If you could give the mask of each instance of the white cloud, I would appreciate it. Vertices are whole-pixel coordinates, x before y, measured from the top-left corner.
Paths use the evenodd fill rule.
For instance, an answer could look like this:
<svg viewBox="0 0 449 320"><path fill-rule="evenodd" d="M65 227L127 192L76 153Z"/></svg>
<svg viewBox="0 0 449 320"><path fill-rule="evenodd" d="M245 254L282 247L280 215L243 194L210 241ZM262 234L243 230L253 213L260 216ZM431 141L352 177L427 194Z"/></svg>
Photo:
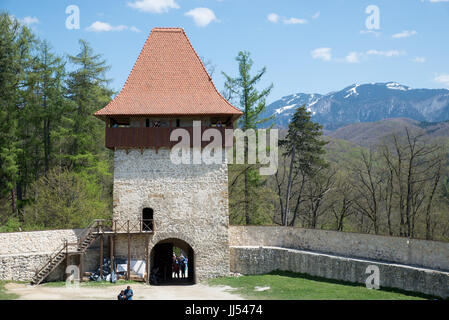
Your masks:
<svg viewBox="0 0 449 320"><path fill-rule="evenodd" d="M140 32L140 30L134 26L130 27L123 25L113 26L108 23L99 21L95 21L95 22L90 25L90 26L86 28L86 31L95 32L100 32L119 31L128 30L135 32Z"/></svg>
<svg viewBox="0 0 449 320"><path fill-rule="evenodd" d="M429 0L429 2L433 3L444 2L449 2L449 0Z"/></svg>
<svg viewBox="0 0 449 320"><path fill-rule="evenodd" d="M307 22L307 20L305 19L296 18L292 17L293 18L285 19L284 18L283 23L288 24L306 24Z"/></svg>
<svg viewBox="0 0 449 320"><path fill-rule="evenodd" d="M360 34L372 34L377 37L379 37L381 33L381 32L376 31L372 30L362 30L361 29Z"/></svg>
<svg viewBox="0 0 449 320"><path fill-rule="evenodd" d="M360 58L362 55L361 53L357 52L351 52L346 56L345 60L350 63L358 63L360 62Z"/></svg>
<svg viewBox="0 0 449 320"><path fill-rule="evenodd" d="M279 15L278 15L275 13L270 13L267 17L268 21L269 21L273 23L277 23L279 19Z"/></svg>
<svg viewBox="0 0 449 320"><path fill-rule="evenodd" d="M405 54L405 52L396 50L381 51L375 50L370 50L365 53L368 55L373 55L380 56L391 57L400 56Z"/></svg>
<svg viewBox="0 0 449 320"><path fill-rule="evenodd" d="M129 29L130 31L138 33L142 31L141 30L134 26L131 26Z"/></svg>
<svg viewBox="0 0 449 320"><path fill-rule="evenodd" d="M311 55L313 59L320 59L324 61L330 61L332 57L331 48L318 48L311 51Z"/></svg>
<svg viewBox="0 0 449 320"><path fill-rule="evenodd" d="M435 78L434 79L435 82L440 83L448 87L449 87L449 74L442 74L440 75Z"/></svg>
<svg viewBox="0 0 449 320"><path fill-rule="evenodd" d="M424 57L416 57L411 60L412 61L416 63L424 63L426 62L426 58Z"/></svg>
<svg viewBox="0 0 449 320"><path fill-rule="evenodd" d="M284 24L306 24L308 21L306 19L302 19L293 17L289 18L283 17L281 18L278 14L274 13L271 13L267 15L267 19L269 22L276 23L281 19Z"/></svg>
<svg viewBox="0 0 449 320"><path fill-rule="evenodd" d="M34 24L39 23L39 19L36 17L27 16L22 19L19 21L26 25L30 25Z"/></svg>
<svg viewBox="0 0 449 320"><path fill-rule="evenodd" d="M137 0L139 1L131 2L126 3L131 7L140 11L152 13L163 13L167 12L171 9L178 9L180 8L178 4L173 0Z"/></svg>
<svg viewBox="0 0 449 320"><path fill-rule="evenodd" d="M184 14L188 16L192 17L194 21L197 26L204 27L206 26L210 23L214 21L219 21L212 10L208 8L203 8L199 7L201 8L196 8L189 11Z"/></svg>
<svg viewBox="0 0 449 320"><path fill-rule="evenodd" d="M407 54L403 51L393 50L384 51L374 50L367 50L369 51L361 52L353 51L347 54L347 56L343 59L334 59L337 61L342 62L353 63L357 63L361 62L362 59L366 60L369 56L380 56L388 58L393 57L401 56Z"/></svg>
<svg viewBox="0 0 449 320"><path fill-rule="evenodd" d="M312 19L316 19L320 16L320 12L319 11L315 13L312 17Z"/></svg>
<svg viewBox="0 0 449 320"><path fill-rule="evenodd" d="M397 33L392 35L392 38L404 38L412 36L417 34L418 33L414 30L411 31L407 30L402 31L404 32Z"/></svg>

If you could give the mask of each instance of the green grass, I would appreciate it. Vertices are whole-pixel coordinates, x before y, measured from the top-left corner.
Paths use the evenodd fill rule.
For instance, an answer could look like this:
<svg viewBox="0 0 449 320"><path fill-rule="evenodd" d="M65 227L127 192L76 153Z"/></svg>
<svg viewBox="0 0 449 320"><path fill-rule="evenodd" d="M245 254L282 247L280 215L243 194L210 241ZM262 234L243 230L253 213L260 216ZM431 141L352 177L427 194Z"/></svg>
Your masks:
<svg viewBox="0 0 449 320"><path fill-rule="evenodd" d="M119 280L115 283L112 283L108 281L95 281L81 282L80 285L82 287L105 287L123 285L129 285L141 283L143 282L129 281L123 280ZM63 281L55 281L53 282L47 282L42 284L42 286L49 287L65 287L67 282Z"/></svg>
<svg viewBox="0 0 449 320"><path fill-rule="evenodd" d="M420 294L403 291L401 290L381 288L381 290L368 289L363 285L310 276L291 272L276 271L263 275L257 275L234 277L228 277L212 279L208 281L209 285L226 285L236 289L232 291L246 298L253 299L301 300L407 300L430 299L435 298ZM255 291L255 286L264 287L270 286L270 289L265 291Z"/></svg>
<svg viewBox="0 0 449 320"><path fill-rule="evenodd" d="M9 293L6 291L5 286L9 281L0 281L0 300L13 300L18 298L19 297L17 294Z"/></svg>

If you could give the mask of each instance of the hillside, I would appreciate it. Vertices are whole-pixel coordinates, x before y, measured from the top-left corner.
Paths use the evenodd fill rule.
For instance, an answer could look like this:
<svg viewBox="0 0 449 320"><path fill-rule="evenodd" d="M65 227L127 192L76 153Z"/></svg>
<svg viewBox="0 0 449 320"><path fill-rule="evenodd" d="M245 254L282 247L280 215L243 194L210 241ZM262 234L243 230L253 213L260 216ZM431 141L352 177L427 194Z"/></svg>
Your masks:
<svg viewBox="0 0 449 320"><path fill-rule="evenodd" d="M388 119L374 122L356 123L350 124L333 131L325 130L325 135L334 139L338 139L347 141L359 146L368 147L378 143L381 138L390 134L403 132L406 126L411 132L418 132L429 136L433 138L440 137L449 137L449 122L430 123L424 122L419 122L414 120L403 118L398 118L396 119Z"/></svg>

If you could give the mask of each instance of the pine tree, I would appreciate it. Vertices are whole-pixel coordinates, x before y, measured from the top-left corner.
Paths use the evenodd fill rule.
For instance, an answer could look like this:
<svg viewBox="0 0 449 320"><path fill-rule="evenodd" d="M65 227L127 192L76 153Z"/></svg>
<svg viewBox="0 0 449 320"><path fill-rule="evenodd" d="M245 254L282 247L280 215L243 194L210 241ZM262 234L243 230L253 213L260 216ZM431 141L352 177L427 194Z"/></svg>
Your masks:
<svg viewBox="0 0 449 320"><path fill-rule="evenodd" d="M68 166L69 169L73 168L77 169L91 166L105 156L104 148L99 149L104 137L104 124L99 120L92 116L93 113L107 104L110 100L113 92L106 87L108 81L105 77L105 73L109 68L99 54L94 54L93 50L85 40L79 40L81 49L79 54L75 56L68 56L70 62L77 68L69 74L68 85L69 98L72 102L73 110L65 118L70 128L70 132L66 132L69 136L65 152L69 161Z"/></svg>
<svg viewBox="0 0 449 320"><path fill-rule="evenodd" d="M259 92L256 87L256 85L267 71L265 67L253 76L251 74L251 69L253 65L253 61L250 57L250 53L245 51L240 51L236 59L239 65L239 76L233 78L222 72L226 79L225 88L229 100L233 100L236 95L238 97L240 108L244 113L239 123L239 127L244 131L251 129L256 129L258 125L270 120L268 119L259 119L260 114L265 110L266 104L265 98L270 94L273 84ZM244 206L245 222L247 225L251 224L251 201L258 201L251 198L251 193L257 192L263 184L257 170L253 165L248 165L248 142L245 141L244 155L245 165L237 174L237 178L243 175L244 179Z"/></svg>
<svg viewBox="0 0 449 320"><path fill-rule="evenodd" d="M311 121L311 113L307 111L306 106L301 106L295 112L290 123L287 135L284 139L280 141L280 146L285 148L284 156L289 157L290 161L288 172L288 177L285 198L285 205L280 206L284 208L282 215L282 224L288 226L288 219L290 211L290 203L292 188L295 178L299 176L295 172L299 172L301 176L309 176L313 175L316 168L327 166L322 156L325 152L324 147L328 142L321 140L322 132L322 126L315 122Z"/></svg>
<svg viewBox="0 0 449 320"><path fill-rule="evenodd" d="M19 176L17 183L17 194L19 210L22 209L24 202L27 202L27 193L29 185L33 183L39 178L41 174L46 174L49 169L52 152L52 132L59 122L61 115L61 109L65 107L63 85L64 65L61 58L55 56L51 51L49 44L46 42L39 42L36 47L30 65L26 71L26 89L22 90L23 102L23 106L20 110L18 117L18 127L17 134L20 145L20 152L18 156Z"/></svg>
<svg viewBox="0 0 449 320"><path fill-rule="evenodd" d="M18 122L19 114L24 107L24 100L23 93L26 88L26 69L30 64L30 53L34 43L34 38L27 27L22 25L18 20L12 17L8 13L4 12L0 14L0 194L4 196L9 194L11 198L11 209L12 215L22 221L24 217L18 216L17 205L17 198L15 186L18 179L18 155L20 152L20 147L18 131Z"/></svg>

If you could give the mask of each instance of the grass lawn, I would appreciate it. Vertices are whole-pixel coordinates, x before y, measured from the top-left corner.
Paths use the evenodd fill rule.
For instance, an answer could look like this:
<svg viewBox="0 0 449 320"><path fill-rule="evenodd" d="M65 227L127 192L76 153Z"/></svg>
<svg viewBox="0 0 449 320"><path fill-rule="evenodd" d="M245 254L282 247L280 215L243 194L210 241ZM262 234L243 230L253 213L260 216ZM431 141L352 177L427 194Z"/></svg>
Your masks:
<svg viewBox="0 0 449 320"><path fill-rule="evenodd" d="M0 281L0 300L13 300L18 298L19 296L15 294L7 293L5 289L5 285L9 282L7 281Z"/></svg>
<svg viewBox="0 0 449 320"><path fill-rule="evenodd" d="M349 283L290 272L278 271L263 275L257 275L234 277L228 277L212 279L208 281L209 285L225 285L237 289L233 292L250 299L267 299L290 300L352 300L406 300L431 299L432 297L422 295L394 289L371 290L360 284ZM270 289L263 291L256 291L255 286L260 287L270 287Z"/></svg>
<svg viewBox="0 0 449 320"><path fill-rule="evenodd" d="M138 283L143 283L141 282L122 280L118 280L116 283L112 283L108 281L95 281L81 282L80 285L82 287L106 287L110 286L127 285L137 284ZM66 282L64 281L56 281L54 282L47 282L42 284L42 286L51 287L62 287L66 286Z"/></svg>

